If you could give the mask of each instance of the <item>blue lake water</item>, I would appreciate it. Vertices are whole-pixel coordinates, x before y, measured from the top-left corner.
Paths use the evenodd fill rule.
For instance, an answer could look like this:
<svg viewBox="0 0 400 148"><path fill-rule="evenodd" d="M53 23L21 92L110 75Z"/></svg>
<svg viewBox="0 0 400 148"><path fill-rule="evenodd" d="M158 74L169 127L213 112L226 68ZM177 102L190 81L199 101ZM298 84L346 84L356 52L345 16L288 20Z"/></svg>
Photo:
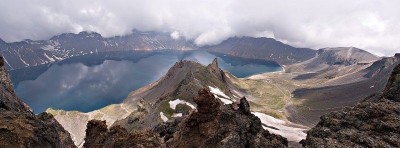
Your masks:
<svg viewBox="0 0 400 148"><path fill-rule="evenodd" d="M214 58L218 58L219 65L223 70L228 71L237 77L241 78L260 73L278 71L282 69L279 65L259 60L246 59L234 57L202 51L192 51L190 52L163 52L146 54L132 58L111 59L95 58L83 58L85 61L75 60L71 60L68 62L53 64L45 68L41 67L11 72L12 77L17 95L27 103L32 108L35 113L40 113L51 107L56 109L75 110L86 112L101 108L110 104L122 102L125 97L131 92L155 81L165 74L178 60L189 60L196 61L204 65L208 65ZM101 62L92 62L97 60Z"/></svg>

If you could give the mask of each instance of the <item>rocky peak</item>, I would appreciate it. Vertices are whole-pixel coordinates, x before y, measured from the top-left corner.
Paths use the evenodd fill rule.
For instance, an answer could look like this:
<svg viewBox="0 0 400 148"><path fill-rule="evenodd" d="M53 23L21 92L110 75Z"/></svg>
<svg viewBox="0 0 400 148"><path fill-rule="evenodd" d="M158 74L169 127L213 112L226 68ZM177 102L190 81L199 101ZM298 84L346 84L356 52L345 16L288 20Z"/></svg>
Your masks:
<svg viewBox="0 0 400 148"><path fill-rule="evenodd" d="M220 104L220 103L214 96L210 91L210 90L206 88L207 89L203 89L199 90L198 94L199 96L194 98L193 100L197 105L197 109L199 113L204 114L211 114L219 110Z"/></svg>
<svg viewBox="0 0 400 148"><path fill-rule="evenodd" d="M98 33L94 32L82 31L83 32L79 32L77 35L84 38L102 38L102 36Z"/></svg>
<svg viewBox="0 0 400 148"><path fill-rule="evenodd" d="M0 38L0 46L2 44L6 44L6 42Z"/></svg>
<svg viewBox="0 0 400 148"><path fill-rule="evenodd" d="M184 118L178 125L174 124L170 124L178 127L172 128L174 127L169 128L176 130L172 138L167 139L167 147L225 147L287 147L287 140L280 136L272 134L262 128L260 119L252 114L249 114L249 107L250 107L245 98L242 98L241 104L239 105L241 109L237 110L233 109L232 105L221 105L208 89L201 89L198 93L199 97L193 98L197 105L197 111L191 113L189 116Z"/></svg>
<svg viewBox="0 0 400 148"><path fill-rule="evenodd" d="M210 63L207 67L211 69L218 70L220 69L218 65L218 59L217 58L213 58L215 59L211 62L213 63Z"/></svg>
<svg viewBox="0 0 400 148"><path fill-rule="evenodd" d="M380 58L364 50L352 47L337 47L335 48L326 48L320 49L318 50L318 54L319 58L322 58L322 61L325 62L330 65L350 65L358 63L369 63L380 59Z"/></svg>
<svg viewBox="0 0 400 148"><path fill-rule="evenodd" d="M240 102L239 109L241 109L245 114L250 115L251 113L250 109L250 105L246 98L244 97L240 99Z"/></svg>

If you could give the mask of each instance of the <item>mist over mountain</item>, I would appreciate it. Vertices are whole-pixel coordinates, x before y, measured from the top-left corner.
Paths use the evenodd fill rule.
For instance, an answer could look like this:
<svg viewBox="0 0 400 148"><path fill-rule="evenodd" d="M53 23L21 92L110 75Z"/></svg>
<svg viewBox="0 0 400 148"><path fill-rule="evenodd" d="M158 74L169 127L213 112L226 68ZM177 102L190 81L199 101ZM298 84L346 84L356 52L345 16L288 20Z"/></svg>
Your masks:
<svg viewBox="0 0 400 148"><path fill-rule="evenodd" d="M400 41L400 19L399 2L374 0L368 1L322 1L318 0L290 1L255 0L246 2L234 0L191 0L187 1L173 0L112 0L87 0L83 1L69 0L51 1L3 0L0 6L0 148L29 148L33 147L80 148L136 147L145 148L201 148L205 147L228 148L253 148L277 147L281 148L352 147L400 147Z"/></svg>

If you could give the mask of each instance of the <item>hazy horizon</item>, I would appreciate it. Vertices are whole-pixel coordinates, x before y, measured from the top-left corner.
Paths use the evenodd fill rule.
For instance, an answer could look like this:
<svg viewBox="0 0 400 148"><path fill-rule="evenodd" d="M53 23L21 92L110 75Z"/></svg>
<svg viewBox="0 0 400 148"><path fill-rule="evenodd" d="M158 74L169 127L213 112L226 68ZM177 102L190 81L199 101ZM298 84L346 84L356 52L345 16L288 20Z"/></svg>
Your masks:
<svg viewBox="0 0 400 148"><path fill-rule="evenodd" d="M363 49L379 56L391 56L400 51L400 24L400 18L396 16L400 11L397 7L400 3L396 1L346 1L342 0L330 2L314 0L298 1L294 2L288 1L261 1L261 0L246 2L232 0L214 1L182 1L178 0L128 1L123 0L111 1L102 0L98 1L68 1L64 0L56 1L44 0L40 1L18 0L5 0L0 7L0 38L8 42L20 41L27 39L37 40L44 39L63 33L77 33L83 31L95 31L106 37L129 34L134 29L145 31L154 31L171 32L171 36L175 38L184 37L195 42L199 46L217 44L230 37L239 36L262 37L270 37L295 47L305 47L315 49L327 47L355 47Z"/></svg>

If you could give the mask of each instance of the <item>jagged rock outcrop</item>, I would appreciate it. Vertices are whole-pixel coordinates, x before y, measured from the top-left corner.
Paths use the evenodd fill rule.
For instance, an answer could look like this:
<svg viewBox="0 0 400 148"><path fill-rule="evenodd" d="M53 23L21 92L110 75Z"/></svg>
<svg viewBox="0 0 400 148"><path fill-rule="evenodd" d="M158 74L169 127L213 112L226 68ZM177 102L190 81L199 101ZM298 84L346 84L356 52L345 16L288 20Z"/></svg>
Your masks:
<svg viewBox="0 0 400 148"><path fill-rule="evenodd" d="M320 121L315 127L308 131L307 138L300 142L306 147L400 147L400 104L399 100L400 80L400 64L394 68L394 69L385 89L378 99L367 100L358 104L351 108L347 108L343 111L333 112L327 115L322 116Z"/></svg>
<svg viewBox="0 0 400 148"><path fill-rule="evenodd" d="M139 108L124 119L116 121L113 125L118 125L125 128L129 131L134 131L132 130L140 131L144 129L150 129L166 120L189 114L190 111L195 108L193 104L195 100L191 99L196 97L199 89L210 87L214 87L224 94L226 100L235 101L229 87L229 82L225 73L219 68L217 59L215 59L208 66L204 66L196 62L190 61L180 61L170 68L166 75L161 78L157 81L130 94L124 101L124 103L133 105L144 104L140 102L146 102L152 105L145 105L145 110L140 111ZM177 101L175 107L170 108L174 105L173 101Z"/></svg>
<svg viewBox="0 0 400 148"><path fill-rule="evenodd" d="M233 105L221 105L220 103L208 89L203 89L198 92L199 96L193 99L197 105L197 111L193 112L187 117L186 117L179 123L175 129L177 131L166 141L167 147L174 147L178 148L183 147L287 147L287 139L280 136L272 134L262 128L262 124L259 118L249 112L249 105L244 97L236 110L234 109Z"/></svg>
<svg viewBox="0 0 400 148"><path fill-rule="evenodd" d="M44 113L38 115L34 115L31 111L29 107L18 98L14 92L12 84L10 81L8 74L4 67L4 63L3 58L0 58L0 128L0 147L10 147L14 148L23 147L54 147L58 148L65 147L75 147L69 133L54 119L52 115Z"/></svg>
<svg viewBox="0 0 400 148"><path fill-rule="evenodd" d="M106 121L93 120L88 122L84 147L92 148L107 147L168 147L175 148L198 147L275 147L287 147L288 143L287 139L280 136L272 134L262 128L262 124L259 118L251 113L249 104L245 98L242 98L239 103L224 105L207 89L201 89L198 93L199 96L193 99L197 106L197 110L192 112L187 116L161 123L150 130L145 130L137 132L133 131L129 133L125 128L117 125L111 127L108 131Z"/></svg>
<svg viewBox="0 0 400 148"><path fill-rule="evenodd" d="M85 142L83 146L86 148L103 148L116 147L120 148L131 147L141 147L145 148L150 147L164 147L164 146L158 134L151 131L145 131L128 133L126 129L119 126L112 126L109 131L105 121L95 120L90 120L87 125Z"/></svg>
<svg viewBox="0 0 400 148"><path fill-rule="evenodd" d="M383 93L382 97L386 99L392 100L398 102L400 102L400 65L398 65L395 69L394 67L391 77L389 79L385 89L383 92Z"/></svg>

